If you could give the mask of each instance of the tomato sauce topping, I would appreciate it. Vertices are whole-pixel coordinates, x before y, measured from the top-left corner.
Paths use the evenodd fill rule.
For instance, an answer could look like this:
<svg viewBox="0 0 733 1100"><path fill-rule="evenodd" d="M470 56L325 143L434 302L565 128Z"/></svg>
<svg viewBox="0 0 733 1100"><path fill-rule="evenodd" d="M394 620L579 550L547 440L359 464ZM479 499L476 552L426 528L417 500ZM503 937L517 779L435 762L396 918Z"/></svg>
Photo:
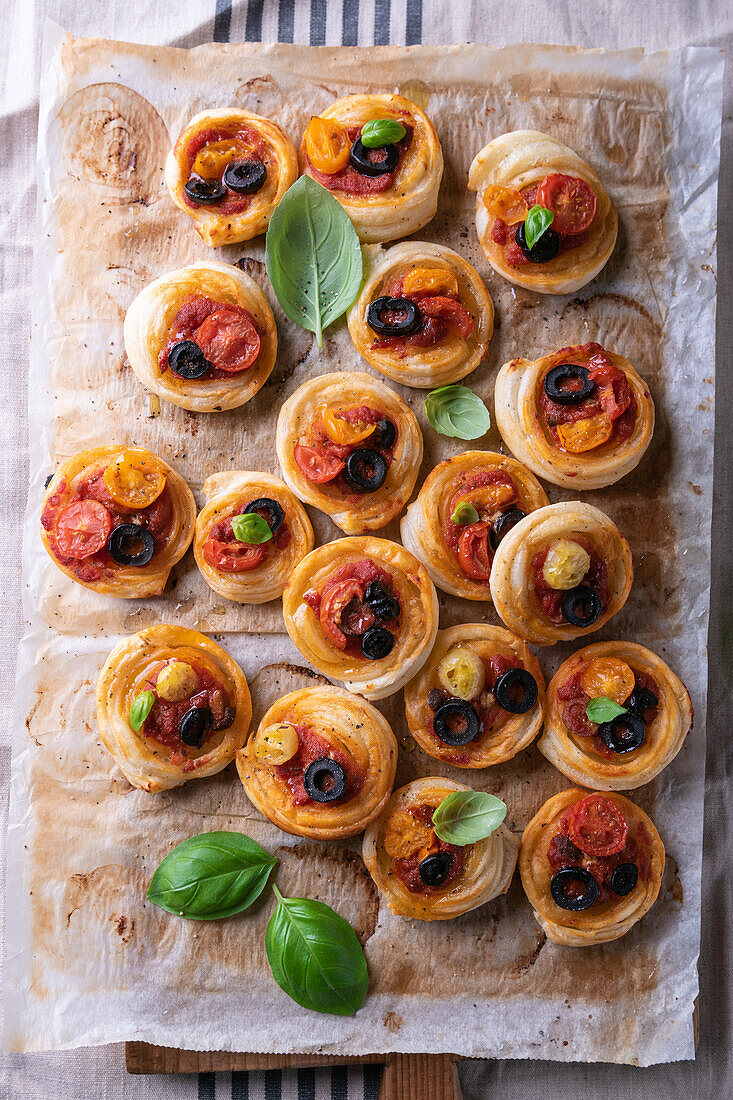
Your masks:
<svg viewBox="0 0 733 1100"><path fill-rule="evenodd" d="M202 550L204 559L211 567L221 572L238 573L251 571L289 546L292 537L286 521L283 522L270 541L260 544L248 544L237 539L232 526L232 520L243 513L250 501L243 500L236 503L228 515L217 520L210 528ZM268 521L268 511L264 508L255 512Z"/></svg>
<svg viewBox="0 0 733 1100"><path fill-rule="evenodd" d="M586 707L590 697L584 692L581 684L583 668L581 668L566 679L557 689L557 699L563 703L562 720L569 732L575 735L589 739L595 752L606 760L612 760L617 756L601 739L598 734L598 725L590 720L586 713ZM645 688L659 698L659 688L654 678L645 672L632 668L635 681L635 689ZM658 716L658 707L650 707L645 709L642 716L644 723L648 728Z"/></svg>
<svg viewBox="0 0 733 1100"><path fill-rule="evenodd" d="M494 654L488 659L483 659L486 681L484 690L468 701L479 717L479 731L474 741L467 745L454 748L446 744L435 734L432 717L428 722L427 727L442 758L460 766L469 763L472 755L470 749L479 743L485 734L496 732L510 714L497 703L493 693L497 681L501 675L513 668L523 668L522 662L515 655ZM433 688L428 692L427 701L429 706L434 712L446 702L453 701L456 697L441 688Z"/></svg>
<svg viewBox="0 0 733 1100"><path fill-rule="evenodd" d="M388 470L394 458L399 429L392 419L380 410L364 405L339 410L335 415L338 419L355 426L375 425L375 430L361 441L354 443L339 443L330 438L318 416L302 431L294 445L294 459L304 477L316 484L329 484L337 488L350 501L357 501L360 495L349 485L343 473L347 458L355 449L375 450L383 457ZM394 437L388 446L382 445L379 424L386 421L394 428Z"/></svg>
<svg viewBox="0 0 733 1100"><path fill-rule="evenodd" d="M253 129L241 128L234 131L223 129L211 129L202 131L193 137L186 148L188 167L187 175L190 177L194 163L198 155L205 147L219 142L232 140L240 142L246 150L246 160L258 160L267 167L269 159L266 146L259 134ZM240 194L227 188L225 197L222 201L209 207L224 215L233 215L246 211L255 195ZM183 198L186 205L195 210L200 210L201 206L188 198L184 190Z"/></svg>
<svg viewBox="0 0 733 1100"><path fill-rule="evenodd" d="M558 624L563 622L561 603L566 591L551 588L544 580L543 569L550 547L546 546L532 557L531 568L534 588L543 614L551 621ZM608 574L606 562L600 557L591 543L581 537L574 537L572 541L581 546L590 555L590 565L587 572L579 583L592 589L600 599L603 611L609 604L609 593L607 580Z"/></svg>
<svg viewBox="0 0 733 1100"><path fill-rule="evenodd" d="M196 691L187 699L175 702L156 697L154 704L140 731L147 737L170 749L172 764L177 765L188 761L193 764L192 757L201 750L187 745L180 738L179 727L183 715L192 708L210 708L212 715L211 736L231 725L235 717L235 708L220 680L206 667L188 661L197 677ZM144 690L154 691L162 668L149 677Z"/></svg>
<svg viewBox="0 0 733 1100"><path fill-rule="evenodd" d="M381 296L410 299L418 305L421 319L418 329L409 335L382 336L375 338L371 346L372 350L387 349L397 351L403 359L411 349L432 347L441 342L452 328L462 339L469 339L475 328L474 317L453 293L447 292L437 295L417 291L405 293L405 275L394 277L386 283ZM397 320L397 312L385 310L382 314L384 322Z"/></svg>
<svg viewBox="0 0 733 1100"><path fill-rule="evenodd" d="M543 378L540 383L538 402L540 423L559 449L564 449L561 437L557 429L561 425L605 414L614 426L609 442L622 442L629 438L633 432L637 415L636 402L626 374L612 363L602 346L594 342L584 345L572 346L561 349L551 357L545 376L556 366L566 363L582 366L590 370L590 377L596 386L594 393L584 400L575 404L564 405L552 400L546 393ZM568 381L567 389L579 388L580 383Z"/></svg>
<svg viewBox="0 0 733 1100"><path fill-rule="evenodd" d="M357 795L363 784L364 778L363 771L351 756L331 743L325 738L304 724L299 724L294 727L298 736L299 748L295 755L287 762L274 768L275 774L286 783L291 793L293 806L308 805L312 807L326 806L331 807L342 805ZM320 803L310 798L305 789L303 776L310 763L327 756L343 768L347 778L346 791L341 798L332 800L327 803Z"/></svg>
<svg viewBox="0 0 733 1100"><path fill-rule="evenodd" d="M447 509L448 518L443 522L443 534L446 545L457 561L462 572L472 580L488 585L494 554L490 539L491 523L498 514L516 507L521 507L516 486L509 474L499 469L494 469L473 474L461 474L456 482ZM451 517L460 502L471 502L479 513L479 520L473 524L463 525L454 523Z"/></svg>
<svg viewBox="0 0 733 1100"><path fill-rule="evenodd" d="M585 242L596 215L597 197L590 186L580 178L558 173L551 173L538 184L522 189L521 193L528 209L537 203L553 212L554 216L551 228L560 236L560 246L559 253L577 247ZM503 247L506 263L510 266L520 267L531 263L524 254L516 240L516 234L522 222L510 225L495 217L491 230L492 241Z"/></svg>
<svg viewBox="0 0 733 1100"><path fill-rule="evenodd" d="M328 578L320 592L315 588L304 592L303 600L316 614L325 637L337 648L350 657L362 657L361 635L377 622L375 613L364 601L368 584L377 581L386 594L394 599L399 609L399 597L394 588L391 575L368 559L341 566ZM379 625L396 636L399 631L399 616L395 619L387 621L381 619Z"/></svg>
<svg viewBox="0 0 733 1100"><path fill-rule="evenodd" d="M169 369L168 356L173 346L183 341L190 341L198 345L206 358L212 365L203 377L204 381L226 378L250 368L257 361L261 346L261 333L255 320L245 308L237 305L218 302L206 296L193 296L185 301L176 314L166 342L158 355L158 365L162 374Z"/></svg>
<svg viewBox="0 0 733 1100"><path fill-rule="evenodd" d="M333 174L322 173L315 168L309 158L306 157L310 172L315 180L329 190L355 195L383 193L391 188L400 169L404 156L412 141L413 133L412 127L406 123L409 115L401 119L406 131L405 136L396 144L398 149L398 161L393 171L372 177L358 172L350 163ZM383 162L387 155L381 147L368 150L368 159L375 164ZM362 126L347 127L348 138L352 144L360 137Z"/></svg>
<svg viewBox="0 0 733 1100"><path fill-rule="evenodd" d="M437 837L432 829L433 806L423 805L418 807L411 807L409 813L431 828L432 841L426 849L420 849L412 853L409 857L392 859L391 864L392 871L410 892L431 895L442 893L461 876L465 862L464 849L446 842ZM440 852L446 852L452 856L452 864L445 878L438 887L431 887L425 884L419 874L419 864L428 856Z"/></svg>

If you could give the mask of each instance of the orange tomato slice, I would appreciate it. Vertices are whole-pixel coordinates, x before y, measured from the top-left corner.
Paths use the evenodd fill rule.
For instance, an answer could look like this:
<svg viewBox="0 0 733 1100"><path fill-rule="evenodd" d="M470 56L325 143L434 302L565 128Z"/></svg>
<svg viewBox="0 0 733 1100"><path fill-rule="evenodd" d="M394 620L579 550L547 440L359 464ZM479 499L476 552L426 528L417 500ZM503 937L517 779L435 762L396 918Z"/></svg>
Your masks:
<svg viewBox="0 0 733 1100"><path fill-rule="evenodd" d="M103 482L112 499L121 507L131 510L138 510L148 507L161 495L166 483L166 475L161 466L147 458L122 454L104 470Z"/></svg>
<svg viewBox="0 0 733 1100"><path fill-rule="evenodd" d="M348 164L351 145L347 131L341 123L334 119L313 116L305 132L305 145L308 158L315 169L324 174L333 175Z"/></svg>
<svg viewBox="0 0 733 1100"><path fill-rule="evenodd" d="M432 846L434 839L433 829L425 822L421 821L408 811L403 809L397 809L389 818L386 825L384 839L385 852L393 859L407 859L415 852Z"/></svg>
<svg viewBox="0 0 733 1100"><path fill-rule="evenodd" d="M360 443L374 433L375 425L371 424L361 425L357 422L353 424L341 417L326 405L320 405L317 410L323 429L331 440L340 445L350 445Z"/></svg>
<svg viewBox="0 0 733 1100"><path fill-rule="evenodd" d="M503 483L496 483L476 487L461 494L457 501L470 503L482 514L489 516L516 498L514 487Z"/></svg>
<svg viewBox="0 0 733 1100"><path fill-rule="evenodd" d="M621 706L632 692L635 685L635 674L628 664L618 658L610 657L599 657L591 660L583 671L581 678L581 685L583 692L593 698L606 697Z"/></svg>
<svg viewBox="0 0 733 1100"><path fill-rule="evenodd" d="M457 278L453 272L447 269L419 267L409 271L404 277L403 282L404 295L408 298L417 294L432 296L458 297L459 290Z"/></svg>
<svg viewBox="0 0 733 1100"><path fill-rule="evenodd" d="M498 185L487 185L483 195L483 201L489 213L509 225L515 224L525 220L528 212L528 207L521 193L511 188Z"/></svg>
<svg viewBox="0 0 733 1100"><path fill-rule="evenodd" d="M198 154L192 167L192 172L207 180L216 179L221 179L228 164L235 160L246 158L248 152L244 143L236 139L225 139L205 146Z"/></svg>
<svg viewBox="0 0 733 1100"><path fill-rule="evenodd" d="M606 414L602 413L595 416L560 425L556 429L563 448L572 453L583 453L600 446L611 437L613 430L613 424Z"/></svg>

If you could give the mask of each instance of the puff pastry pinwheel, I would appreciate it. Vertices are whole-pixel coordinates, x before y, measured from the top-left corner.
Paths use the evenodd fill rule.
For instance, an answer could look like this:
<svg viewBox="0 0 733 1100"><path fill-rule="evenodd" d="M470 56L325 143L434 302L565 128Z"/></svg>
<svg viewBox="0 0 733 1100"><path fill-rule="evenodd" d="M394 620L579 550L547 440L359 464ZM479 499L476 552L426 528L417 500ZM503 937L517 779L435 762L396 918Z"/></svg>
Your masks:
<svg viewBox="0 0 733 1100"><path fill-rule="evenodd" d="M172 625L156 625L124 639L112 650L100 674L96 691L98 728L103 742L130 783L143 791L157 792L177 787L192 779L216 774L228 765L245 742L251 718L250 692L242 670L218 644L199 632Z"/></svg>
<svg viewBox="0 0 733 1100"><path fill-rule="evenodd" d="M605 790L629 790L648 783L675 758L692 726L693 714L689 694L681 681L657 655L635 642L612 641L585 646L561 665L549 684L545 729L537 747L557 769L573 781Z"/></svg>
<svg viewBox="0 0 733 1100"><path fill-rule="evenodd" d="M477 192L476 225L480 243L492 267L510 282L538 293L565 294L577 291L596 276L609 259L616 242L618 223L617 211L595 171L572 150L549 135L531 129L506 133L493 140L474 159L469 174L469 189Z"/></svg>
<svg viewBox="0 0 733 1100"><path fill-rule="evenodd" d="M514 358L500 369L495 382L495 406L497 425L504 441L514 455L541 477L555 484L572 489L595 489L614 483L637 466L651 442L655 420L654 404L647 385L628 361L594 343L564 348L534 361Z"/></svg>
<svg viewBox="0 0 733 1100"><path fill-rule="evenodd" d="M242 109L230 107L204 111L194 117L183 130L166 160L165 181L173 201L193 220L196 230L208 246L218 246L249 240L266 231L273 211L284 194L298 177L297 153L291 140L277 123Z"/></svg>
<svg viewBox="0 0 733 1100"><path fill-rule="evenodd" d="M356 350L373 367L394 381L420 388L434 387L457 381L472 372L486 356L493 329L494 310L491 299L477 271L454 251L441 245L419 242L404 242L389 249L377 259L348 315L348 326Z"/></svg>
<svg viewBox="0 0 733 1100"><path fill-rule="evenodd" d="M633 565L628 543L608 516L595 507L579 501L567 501L538 509L516 524L499 545L492 565L490 588L496 611L509 629L532 644L545 645L580 637L596 630L621 609L627 599L633 579Z"/></svg>
<svg viewBox="0 0 733 1100"><path fill-rule="evenodd" d="M564 946L581 947L618 939L646 914L658 897L665 861L665 848L653 823L640 808L620 794L595 792L573 787L550 798L527 825L522 838L519 865L523 886L536 918L550 941Z"/></svg>
<svg viewBox="0 0 733 1100"><path fill-rule="evenodd" d="M412 736L428 755L457 767L484 768L510 759L532 742L541 729L545 702L545 684L538 662L525 643L502 628L483 623L459 625L438 633L431 655L419 673L404 687L407 722Z"/></svg>
<svg viewBox="0 0 733 1100"><path fill-rule="evenodd" d="M345 97L335 102L319 116L312 117L304 134L299 151L300 169L330 191L346 210L362 242L383 242L412 234L427 224L435 216L443 167L442 149L432 122L418 106L402 96L391 94L359 94Z"/></svg>
<svg viewBox="0 0 733 1100"><path fill-rule="evenodd" d="M493 452L467 451L442 462L428 475L415 501L409 506L401 524L401 536L404 545L424 563L434 583L443 590L457 596L478 601L491 601L490 580L492 562L497 548L513 526L533 510L548 505L548 498L533 474L512 458Z"/></svg>
<svg viewBox="0 0 733 1100"><path fill-rule="evenodd" d="M271 821L285 832L309 838L328 840L351 836L362 831L381 812L393 788L397 758L397 741L387 721L371 704L340 687L324 686L295 691L281 698L266 712L258 728L237 755L237 768L248 799Z"/></svg>
<svg viewBox="0 0 733 1100"><path fill-rule="evenodd" d="M171 569L184 556L193 536L196 506L189 486L164 460L142 448L110 445L82 451L62 464L51 479L44 496L41 520L41 538L53 562L72 580L103 595L124 598L140 598L162 594Z"/></svg>
<svg viewBox="0 0 733 1100"><path fill-rule="evenodd" d="M503 823L487 838L462 847L447 843L436 836L432 823L434 811L449 794L471 788L440 777L428 777L415 780L394 792L381 815L365 832L362 852L365 865L393 912L402 916L425 921L451 919L476 908L508 890L516 867L520 841Z"/></svg>
<svg viewBox="0 0 733 1100"><path fill-rule="evenodd" d="M216 412L242 406L256 394L272 372L277 352L277 333L274 318L266 297L252 279L231 264L203 260L162 276L146 287L133 301L124 319L125 348L133 370L145 387L174 404L195 412Z"/></svg>
<svg viewBox="0 0 733 1100"><path fill-rule="evenodd" d="M212 475L204 482L203 491L207 503L197 517L194 541L194 553L198 567L210 587L224 597L244 604L260 604L279 598L293 569L314 547L313 530L305 509L282 481L266 473L231 471Z"/></svg>
<svg viewBox="0 0 733 1100"><path fill-rule="evenodd" d="M435 590L425 568L401 545L371 536L341 538L313 550L294 570L282 596L285 625L295 645L309 662L327 677L343 682L345 687L370 699L381 699L398 691L424 664L433 645L438 627L438 604Z"/></svg>
<svg viewBox="0 0 733 1100"><path fill-rule="evenodd" d="M320 375L301 386L283 403L277 421L276 449L284 480L299 499L325 512L347 535L380 528L399 514L412 492L422 459L423 441L418 421L405 402L388 387L366 374L345 372Z"/></svg>

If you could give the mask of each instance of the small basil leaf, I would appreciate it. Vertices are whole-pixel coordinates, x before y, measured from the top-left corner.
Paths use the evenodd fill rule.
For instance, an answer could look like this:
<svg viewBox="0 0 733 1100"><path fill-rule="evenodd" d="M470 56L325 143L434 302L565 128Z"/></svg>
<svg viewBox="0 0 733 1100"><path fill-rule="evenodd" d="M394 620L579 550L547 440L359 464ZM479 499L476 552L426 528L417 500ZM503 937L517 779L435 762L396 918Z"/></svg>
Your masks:
<svg viewBox="0 0 733 1100"><path fill-rule="evenodd" d="M393 119L373 119L363 125L360 135L360 139L363 145L368 148L376 148L399 142L406 134L406 129L401 123Z"/></svg>
<svg viewBox="0 0 733 1100"><path fill-rule="evenodd" d="M211 920L232 916L249 907L261 893L277 860L246 835L237 832L215 831L192 837L182 842L165 857L155 872L147 893L148 900L171 913L188 919Z"/></svg>
<svg viewBox="0 0 733 1100"><path fill-rule="evenodd" d="M131 705L129 715L129 721L131 726L136 732L140 730L151 711L155 701L155 695L152 691L148 690L137 695Z"/></svg>
<svg viewBox="0 0 733 1100"><path fill-rule="evenodd" d="M597 697L589 700L586 706L586 714L590 721L599 724L610 721L616 717L623 714L628 713L627 709L621 706L611 699L607 697Z"/></svg>
<svg viewBox="0 0 733 1100"><path fill-rule="evenodd" d="M261 544L270 540L273 536L271 528L265 519L257 513L248 513L232 517L232 530L237 540L247 544Z"/></svg>
<svg viewBox="0 0 733 1100"><path fill-rule="evenodd" d="M482 840L492 834L502 823L506 817L507 807L505 803L491 794L471 790L453 792L444 799L433 813L433 824L436 835L447 843L462 846Z"/></svg>
<svg viewBox="0 0 733 1100"><path fill-rule="evenodd" d="M554 219L554 213L547 209L537 204L530 208L525 221L525 238L528 249L533 248L536 243L544 233L551 225Z"/></svg>
<svg viewBox="0 0 733 1100"><path fill-rule="evenodd" d="M280 305L290 320L315 334L318 347L322 347L323 329L343 314L356 298L361 283L363 264L360 242L353 225L340 204L328 190L304 174L287 191L274 210L266 236L266 270Z"/></svg>
<svg viewBox="0 0 733 1100"><path fill-rule="evenodd" d="M448 385L429 392L425 401L425 412L428 420L432 427L441 434L467 440L476 439L484 435L490 429L490 416L482 400L465 385Z"/></svg>
<svg viewBox="0 0 733 1100"><path fill-rule="evenodd" d="M368 973L363 951L353 928L330 907L321 902L302 898L284 898L274 886L278 904L268 924L266 932L266 951L275 981L297 1004L315 1011L340 1015L354 1015L361 1005L368 989Z"/></svg>
<svg viewBox="0 0 733 1100"><path fill-rule="evenodd" d="M468 502L459 502L451 516L451 520L454 524L461 525L468 525L479 521L479 514L476 508Z"/></svg>

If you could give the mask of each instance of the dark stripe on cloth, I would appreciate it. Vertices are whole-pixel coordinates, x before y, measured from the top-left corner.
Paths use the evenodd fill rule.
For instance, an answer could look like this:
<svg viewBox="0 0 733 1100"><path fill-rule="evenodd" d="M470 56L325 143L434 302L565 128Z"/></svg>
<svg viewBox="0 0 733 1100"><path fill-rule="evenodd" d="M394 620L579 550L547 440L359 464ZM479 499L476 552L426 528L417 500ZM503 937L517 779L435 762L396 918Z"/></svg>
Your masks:
<svg viewBox="0 0 733 1100"><path fill-rule="evenodd" d="M231 1100L249 1100L249 1075L247 1071L232 1071L232 1077Z"/></svg>
<svg viewBox="0 0 733 1100"><path fill-rule="evenodd" d="M359 17L359 0L343 0L342 13L342 45L347 46L353 46L357 45L358 39Z"/></svg>
<svg viewBox="0 0 733 1100"><path fill-rule="evenodd" d="M389 44L390 34L390 0L375 0L374 27L374 45L385 45Z"/></svg>
<svg viewBox="0 0 733 1100"><path fill-rule="evenodd" d="M198 1074L198 1100L215 1100L215 1074L212 1072L203 1072Z"/></svg>
<svg viewBox="0 0 733 1100"><path fill-rule="evenodd" d="M363 1096L363 1100L378 1100L380 1090L383 1067L379 1065L367 1064L363 1070L364 1075L363 1080L364 1085Z"/></svg>
<svg viewBox="0 0 733 1100"><path fill-rule="evenodd" d="M316 46L325 45L326 29L327 0L311 0L310 25L310 44Z"/></svg>
<svg viewBox="0 0 733 1100"><path fill-rule="evenodd" d="M231 0L216 0L213 37L214 42L229 42L231 25Z"/></svg>
<svg viewBox="0 0 733 1100"><path fill-rule="evenodd" d="M257 42L261 41L262 34L263 0L249 0L247 8L245 27L245 41L250 42Z"/></svg>
<svg viewBox="0 0 733 1100"><path fill-rule="evenodd" d="M294 35L294 0L279 0L278 11L278 41L281 43L292 43Z"/></svg>
<svg viewBox="0 0 733 1100"><path fill-rule="evenodd" d="M306 1068L297 1070L297 1100L315 1100L316 1096L316 1072L314 1068Z"/></svg>
<svg viewBox="0 0 733 1100"><path fill-rule="evenodd" d="M265 1070L264 1091L265 1100L281 1100L282 1086L282 1071L278 1070Z"/></svg>
<svg viewBox="0 0 733 1100"><path fill-rule="evenodd" d="M420 44L422 40L422 18L423 0L407 0L406 5L406 45L411 45Z"/></svg>
<svg viewBox="0 0 733 1100"><path fill-rule="evenodd" d="M332 1067L331 1074L331 1100L348 1100L348 1071L345 1066Z"/></svg>

